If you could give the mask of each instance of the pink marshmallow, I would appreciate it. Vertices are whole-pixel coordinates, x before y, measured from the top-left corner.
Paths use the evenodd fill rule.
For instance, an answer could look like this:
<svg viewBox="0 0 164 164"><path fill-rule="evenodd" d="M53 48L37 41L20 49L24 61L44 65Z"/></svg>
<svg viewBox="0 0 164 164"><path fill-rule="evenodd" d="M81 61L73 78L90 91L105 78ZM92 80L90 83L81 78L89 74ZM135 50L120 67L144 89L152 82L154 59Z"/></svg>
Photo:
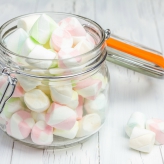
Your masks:
<svg viewBox="0 0 164 164"><path fill-rule="evenodd" d="M59 22L59 26L63 29L67 30L72 36L84 36L86 35L86 31L85 30L81 24L76 18L72 17L68 17L64 19Z"/></svg>
<svg viewBox="0 0 164 164"><path fill-rule="evenodd" d="M73 44L73 39L70 33L67 31L60 28L58 28L54 30L51 36L50 43L51 48L55 50L56 51L60 51L60 49L67 48L71 48Z"/></svg>
<svg viewBox="0 0 164 164"><path fill-rule="evenodd" d="M61 68L65 68L77 65L79 64L81 60L80 53L77 49L71 48L64 48L66 49L62 49L58 52L59 66Z"/></svg>
<svg viewBox="0 0 164 164"><path fill-rule="evenodd" d="M31 138L33 142L39 145L48 145L52 143L53 141L53 128L45 123L44 121L39 121L33 126L31 134Z"/></svg>
<svg viewBox="0 0 164 164"><path fill-rule="evenodd" d="M93 77L90 77L86 79L81 81L78 83L77 84L74 88L74 89L77 93L85 98L92 100L94 100L100 91L101 90L102 82L102 81L98 79L94 79Z"/></svg>
<svg viewBox="0 0 164 164"><path fill-rule="evenodd" d="M77 108L76 107L75 111L77 115L77 120L81 120L83 115L83 108L84 98L83 97L79 95L79 104Z"/></svg>
<svg viewBox="0 0 164 164"><path fill-rule="evenodd" d="M146 123L146 129L153 131L156 135L155 140L156 138L156 144L164 144L164 121L163 121L159 119L149 119Z"/></svg>
<svg viewBox="0 0 164 164"><path fill-rule="evenodd" d="M15 90L12 96L13 97L22 97L24 95L24 91L22 87L21 87L19 83L18 82L15 88ZM3 76L1 76L0 79L0 93L2 94L4 91L6 87L8 82L7 77ZM11 92L9 90L9 93L7 95Z"/></svg>
<svg viewBox="0 0 164 164"><path fill-rule="evenodd" d="M6 128L7 134L8 134L13 137L19 139L24 139L28 137L30 133L32 128L35 123L29 112L23 111L21 110L13 114L11 118L8 122Z"/></svg>
<svg viewBox="0 0 164 164"><path fill-rule="evenodd" d="M66 130L70 130L74 125L76 121L76 113L70 108L66 106L55 103L52 103L52 104L49 109L46 116L46 123L49 125L58 129Z"/></svg>

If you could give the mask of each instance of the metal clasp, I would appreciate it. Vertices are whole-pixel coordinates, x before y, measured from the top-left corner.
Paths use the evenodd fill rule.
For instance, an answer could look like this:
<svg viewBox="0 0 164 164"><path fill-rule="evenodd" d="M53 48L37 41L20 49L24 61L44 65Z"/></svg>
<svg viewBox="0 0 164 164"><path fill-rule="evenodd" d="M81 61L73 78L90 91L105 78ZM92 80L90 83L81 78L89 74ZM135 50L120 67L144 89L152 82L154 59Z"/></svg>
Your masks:
<svg viewBox="0 0 164 164"><path fill-rule="evenodd" d="M4 107L6 103L11 97L13 94L17 83L17 79L11 76L11 73L10 68L4 67L2 70L2 74L3 76L7 76L8 80L8 82L6 88L5 88L1 98L0 101L0 113L2 112Z"/></svg>
<svg viewBox="0 0 164 164"><path fill-rule="evenodd" d="M111 32L111 30L110 29L106 29L105 32L105 37L106 39L110 38Z"/></svg>

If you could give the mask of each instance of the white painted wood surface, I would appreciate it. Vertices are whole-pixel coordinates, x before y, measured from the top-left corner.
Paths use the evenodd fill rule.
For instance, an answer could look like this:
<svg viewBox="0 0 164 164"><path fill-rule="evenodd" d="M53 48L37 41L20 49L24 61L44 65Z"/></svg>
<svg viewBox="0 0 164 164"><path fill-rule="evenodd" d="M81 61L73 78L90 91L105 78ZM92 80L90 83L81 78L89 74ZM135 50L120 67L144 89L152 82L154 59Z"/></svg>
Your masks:
<svg viewBox="0 0 164 164"><path fill-rule="evenodd" d="M13 140L0 131L0 164L54 164L52 163L59 164L164 164L164 146L154 146L154 148L150 154L141 153L133 150L128 147L128 138L125 134L124 127L130 115L134 111L142 111L148 118L155 117L164 119L164 81L152 78L121 67L111 63L108 63L108 65L111 77L110 92L110 100L109 113L105 125L98 134L97 134L88 141L82 144L70 149L59 151L39 150L25 146L18 142L13 141ZM0 0L0 9L1 13L0 20L0 24L16 16L32 12L47 11L57 11L75 13L92 19L99 23L104 29L109 28L116 34L130 40L135 41L155 49L164 53L164 0L117 0L45 0L16 0Z"/></svg>

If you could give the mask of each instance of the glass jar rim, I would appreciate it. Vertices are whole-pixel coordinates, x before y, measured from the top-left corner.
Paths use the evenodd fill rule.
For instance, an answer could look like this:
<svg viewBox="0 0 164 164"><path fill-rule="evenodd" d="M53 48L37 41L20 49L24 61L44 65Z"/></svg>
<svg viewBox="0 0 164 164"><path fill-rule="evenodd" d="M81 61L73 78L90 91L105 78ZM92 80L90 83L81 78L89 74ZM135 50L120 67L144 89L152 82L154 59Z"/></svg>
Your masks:
<svg viewBox="0 0 164 164"><path fill-rule="evenodd" d="M101 26L99 24L92 20L88 18L78 15L69 13L61 12L34 12L36 13L32 13L19 16L11 19L4 23L0 28L0 46L4 52L6 52L18 57L24 58L25 59L42 60L51 60L49 59L42 59L30 58L25 56L19 55L18 54L11 51L6 47L4 45L2 41L3 41L3 38L1 36L2 30L11 23L19 19L24 18L28 16L31 16L45 14L52 14L63 15L72 16L89 22L97 27L101 33L101 38L98 44L91 50L87 52L77 56L75 57L82 57L89 54L94 52L100 48L103 44L105 40L105 32ZM75 58L74 57L65 59L64 60ZM16 29L16 26L15 27Z"/></svg>

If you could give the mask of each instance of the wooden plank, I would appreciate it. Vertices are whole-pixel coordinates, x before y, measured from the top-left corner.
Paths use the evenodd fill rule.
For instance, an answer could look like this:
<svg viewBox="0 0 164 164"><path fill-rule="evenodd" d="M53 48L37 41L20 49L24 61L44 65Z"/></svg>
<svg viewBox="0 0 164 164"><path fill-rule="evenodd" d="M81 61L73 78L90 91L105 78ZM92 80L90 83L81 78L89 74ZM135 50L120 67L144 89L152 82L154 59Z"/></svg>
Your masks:
<svg viewBox="0 0 164 164"><path fill-rule="evenodd" d="M40 164L44 163L42 161L43 151L42 149L38 149L27 146L17 141L14 142L13 153L12 160L11 164L23 164L21 163L26 164Z"/></svg>
<svg viewBox="0 0 164 164"><path fill-rule="evenodd" d="M164 104L162 101L164 94L160 90L164 90L163 81L158 80L132 71L110 63L108 63L108 66L111 78L110 87L109 111L109 115L105 125L100 133L100 155L101 163L108 163L111 161L116 164L124 161L123 163L134 163L143 164L143 159L141 158L141 154L145 160L144 164L153 161L154 157L159 153L159 147L155 149L146 157L138 152L128 148L128 144L129 140L124 131L125 125L132 112L136 111L140 111L144 113L149 118L153 117L157 117L161 118L164 114L162 108ZM115 34L128 39L145 45L158 50L161 51L161 48L159 42L155 20L153 19L154 15L150 1L135 0L135 1L124 1L118 0L114 1L110 0L108 1L100 1L96 0L96 14L95 18L97 22L101 24L105 28L110 28L113 32ZM159 154L159 163L161 163L161 155Z"/></svg>
<svg viewBox="0 0 164 164"><path fill-rule="evenodd" d="M13 151L12 149L13 145L13 139L12 139L9 137L0 129L0 163L3 164L9 164L11 161L11 159Z"/></svg>

